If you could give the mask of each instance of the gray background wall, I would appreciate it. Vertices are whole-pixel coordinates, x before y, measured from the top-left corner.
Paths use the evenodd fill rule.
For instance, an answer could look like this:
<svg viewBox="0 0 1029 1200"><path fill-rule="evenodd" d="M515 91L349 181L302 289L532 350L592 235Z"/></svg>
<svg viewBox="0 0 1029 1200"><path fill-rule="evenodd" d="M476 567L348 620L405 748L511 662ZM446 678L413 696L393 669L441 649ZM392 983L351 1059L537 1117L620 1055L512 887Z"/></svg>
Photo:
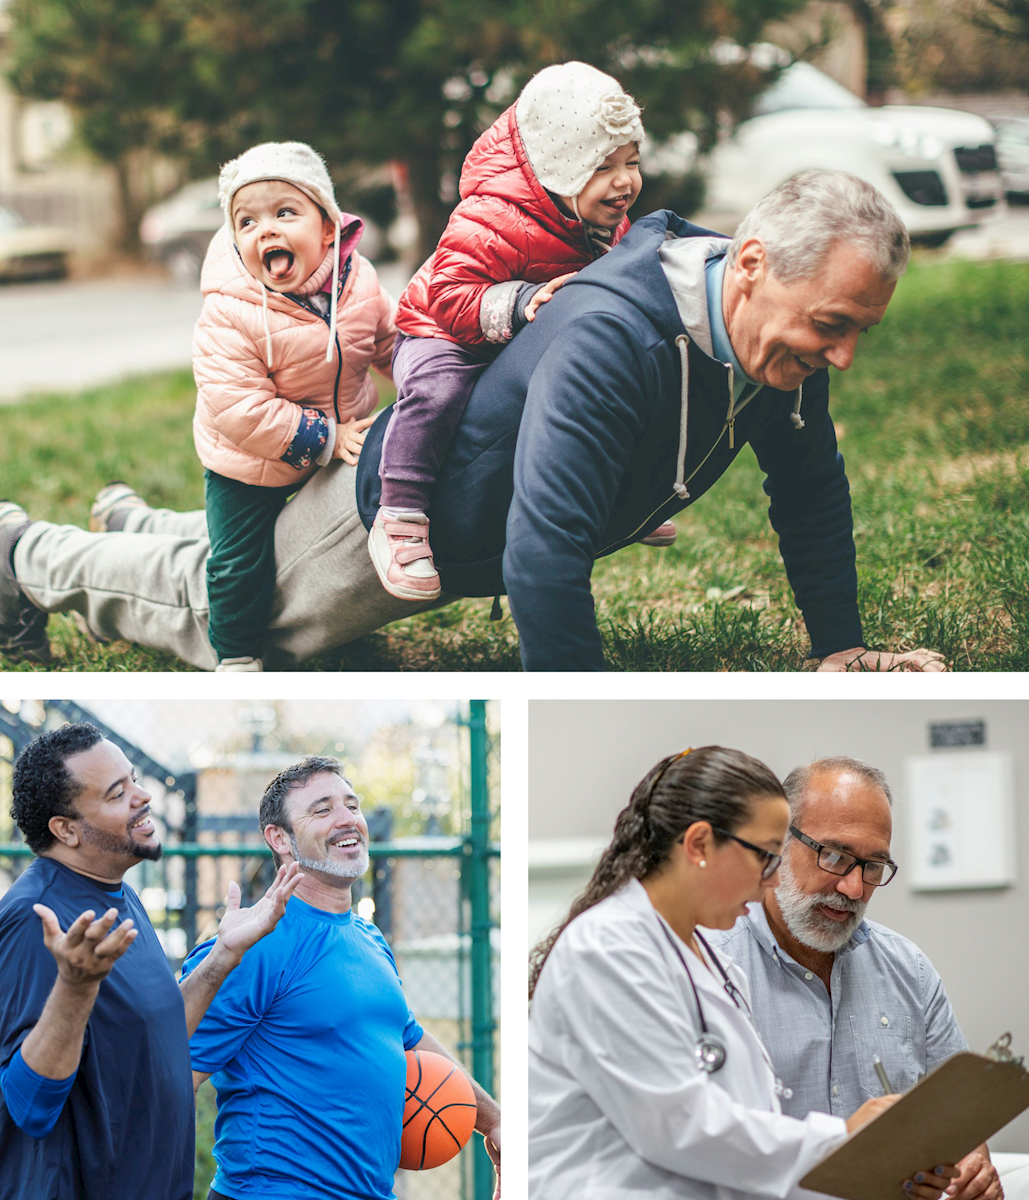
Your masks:
<svg viewBox="0 0 1029 1200"><path fill-rule="evenodd" d="M1029 701L706 701L536 701L529 704L529 775L530 903L535 905L536 934L553 920L578 886L577 873L539 865L543 859L560 861L558 838L606 844L615 817L642 776L662 756L688 747L717 743L742 749L766 762L782 778L796 763L831 754L849 754L886 770L895 795L893 857L901 866L897 878L874 896L867 915L901 932L923 948L940 973L971 1049L981 1052L1005 1030L1011 1030L1015 1052L1029 1057L1029 769ZM907 835L905 758L929 753L928 726L931 721L976 718L986 721L986 750L1011 752L1015 762L1017 882L1009 888L937 893L911 892L903 874ZM990 1141L996 1151L1029 1151L1029 1113L1024 1113Z"/></svg>

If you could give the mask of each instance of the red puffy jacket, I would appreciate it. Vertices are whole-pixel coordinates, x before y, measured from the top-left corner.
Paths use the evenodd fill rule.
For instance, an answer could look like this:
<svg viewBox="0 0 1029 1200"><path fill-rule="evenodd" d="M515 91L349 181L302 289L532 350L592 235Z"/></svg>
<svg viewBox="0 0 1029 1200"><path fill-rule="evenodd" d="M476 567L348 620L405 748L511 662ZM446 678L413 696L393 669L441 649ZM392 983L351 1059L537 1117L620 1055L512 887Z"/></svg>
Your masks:
<svg viewBox="0 0 1029 1200"><path fill-rule="evenodd" d="M540 284L585 266L594 258L580 222L564 217L537 179L527 157L511 106L478 138L464 161L460 183L460 200L435 251L410 282L401 299L396 318L397 328L411 336L444 338L466 346L486 343L480 329L480 305L484 293L495 283L516 279ZM630 228L625 217L612 236L613 246Z"/></svg>

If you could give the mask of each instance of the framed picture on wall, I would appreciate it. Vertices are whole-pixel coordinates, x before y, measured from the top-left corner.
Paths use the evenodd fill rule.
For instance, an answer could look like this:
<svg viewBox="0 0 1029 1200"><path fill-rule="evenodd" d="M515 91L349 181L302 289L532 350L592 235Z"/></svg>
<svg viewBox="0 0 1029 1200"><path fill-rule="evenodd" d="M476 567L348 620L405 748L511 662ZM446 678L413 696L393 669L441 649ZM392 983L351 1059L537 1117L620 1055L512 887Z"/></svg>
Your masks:
<svg viewBox="0 0 1029 1200"><path fill-rule="evenodd" d="M966 752L914 757L907 761L909 835L911 848L909 883L913 890L934 890L1007 887L1015 882L1016 862L1014 850L1016 843L1013 758L1007 753Z"/></svg>

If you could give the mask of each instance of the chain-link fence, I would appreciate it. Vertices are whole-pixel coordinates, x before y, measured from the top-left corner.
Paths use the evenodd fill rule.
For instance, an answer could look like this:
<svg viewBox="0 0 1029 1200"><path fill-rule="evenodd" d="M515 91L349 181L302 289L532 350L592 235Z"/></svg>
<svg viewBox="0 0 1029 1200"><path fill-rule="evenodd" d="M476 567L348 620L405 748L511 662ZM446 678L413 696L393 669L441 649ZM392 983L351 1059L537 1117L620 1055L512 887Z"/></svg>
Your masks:
<svg viewBox="0 0 1029 1200"><path fill-rule="evenodd" d="M282 769L308 753L342 758L368 821L371 867L352 891L357 912L376 923L394 951L408 1003L425 1029L453 1050L486 1089L498 1094L499 1007L494 981L499 978L499 705L487 702L353 702L3 701L0 705L0 894L32 858L9 819L12 763L35 735L69 721L90 721L123 750L151 795L151 809L165 848L160 860L140 862L125 877L141 897L175 971L193 946L216 933L230 879L239 882L244 906L261 896L275 874L258 822L259 801L267 783ZM478 1136L455 1160L430 1172L399 1172L394 1187L399 1200L490 1200L493 1173ZM205 1198L213 1169L211 1150L214 1098L206 1084L198 1097L196 1197Z"/></svg>

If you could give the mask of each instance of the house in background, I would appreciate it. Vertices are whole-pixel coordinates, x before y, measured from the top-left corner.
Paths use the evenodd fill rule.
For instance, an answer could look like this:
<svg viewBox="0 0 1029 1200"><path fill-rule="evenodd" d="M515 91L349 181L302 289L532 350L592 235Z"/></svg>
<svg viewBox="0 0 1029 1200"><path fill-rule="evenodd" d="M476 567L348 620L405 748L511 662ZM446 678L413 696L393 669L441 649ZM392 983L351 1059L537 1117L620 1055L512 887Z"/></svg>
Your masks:
<svg viewBox="0 0 1029 1200"><path fill-rule="evenodd" d="M17 96L6 76L11 26L6 0L0 0L0 204L9 206L31 223L61 226L73 230L82 256L98 255L110 242L117 227L116 193L113 172L74 147L74 117L63 102L30 100Z"/></svg>

